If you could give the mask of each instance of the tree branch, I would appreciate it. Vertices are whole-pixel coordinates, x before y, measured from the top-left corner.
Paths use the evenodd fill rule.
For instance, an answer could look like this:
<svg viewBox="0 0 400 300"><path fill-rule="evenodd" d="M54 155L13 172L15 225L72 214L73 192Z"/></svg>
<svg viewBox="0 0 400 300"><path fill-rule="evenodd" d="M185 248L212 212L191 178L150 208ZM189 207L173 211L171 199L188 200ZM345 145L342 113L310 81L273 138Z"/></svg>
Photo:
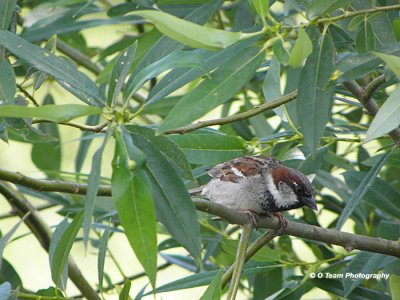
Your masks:
<svg viewBox="0 0 400 300"><path fill-rule="evenodd" d="M400 257L400 243L386 239L370 237L338 231L296 222L288 221L288 225L284 233L290 235L298 237L341 246L350 251L354 249L379 253ZM0 179L25 186L40 191L64 192L65 193L86 195L87 189L87 185L70 182L60 181L48 181L35 179L25 176L20 173L16 173L0 169ZM198 210L208 212L218 216L233 224L246 224L250 221L248 214L232 210L224 206L204 200L200 200L194 199L193 202ZM262 217L256 226L260 228L275 229L279 229L279 223L276 218ZM100 196L111 196L111 187L108 185L101 185L97 194Z"/></svg>
<svg viewBox="0 0 400 300"><path fill-rule="evenodd" d="M38 212L25 198L22 194L15 190L8 184L0 181L0 194L2 194L9 203L16 211L19 216L22 217L28 212L31 214L26 218L25 223L38 240L42 247L48 252L51 239L51 230L43 220ZM87 299L92 300L101 300L97 293L90 285L80 271L73 259L69 256L68 265L68 275L74 284Z"/></svg>
<svg viewBox="0 0 400 300"><path fill-rule="evenodd" d="M355 16L360 15L378 12L382 11L399 10L400 10L400 5L398 4L399 5L384 6L380 6L362 10L360 10L352 12L346 12L343 14L336 16L327 18L323 18L315 20L314 24L325 23L329 22L327 23L333 22L347 18L350 18Z"/></svg>
<svg viewBox="0 0 400 300"><path fill-rule="evenodd" d="M197 123L174 129L170 130L164 132L164 134L173 134L175 133L182 134L196 130L202 128L215 125L222 125L232 123L238 121L244 120L264 112L275 108L281 105L289 102L293 100L297 97L297 90L294 91L271 102L265 103L255 107L245 112L229 116L225 118L213 119L214 120L201 121Z"/></svg>
<svg viewBox="0 0 400 300"><path fill-rule="evenodd" d="M386 239L370 237L333 230L302 223L290 221L288 219L288 224L283 234L286 234L302 238L321 242L325 243L338 245L343 247L348 251L355 249L372 252L385 254L400 257L400 243ZM204 200L199 200L193 200L195 205L198 210L210 213L218 216L233 224L246 224L250 222L250 217L246 213L233 210L219 204ZM259 221L255 226L259 228L275 229L279 229L279 222L277 218L261 217Z"/></svg>
<svg viewBox="0 0 400 300"><path fill-rule="evenodd" d="M82 131L91 131L97 133L101 132L105 132L105 130L102 130L110 123L108 122L104 122L100 124L93 126L71 122L62 122L56 123L48 120L40 119L34 119L33 121L32 119L32 124L43 123L52 123L57 124L64 125L80 129Z"/></svg>
<svg viewBox="0 0 400 300"><path fill-rule="evenodd" d="M379 107L375 100L372 97L373 94L379 86L385 82L385 75L381 75L375 79L368 84L364 90L357 82L353 80L351 81L347 81L343 83L346 88L355 96L364 107L368 114L374 116L379 112ZM399 149L400 147L400 129L397 128L388 133Z"/></svg>

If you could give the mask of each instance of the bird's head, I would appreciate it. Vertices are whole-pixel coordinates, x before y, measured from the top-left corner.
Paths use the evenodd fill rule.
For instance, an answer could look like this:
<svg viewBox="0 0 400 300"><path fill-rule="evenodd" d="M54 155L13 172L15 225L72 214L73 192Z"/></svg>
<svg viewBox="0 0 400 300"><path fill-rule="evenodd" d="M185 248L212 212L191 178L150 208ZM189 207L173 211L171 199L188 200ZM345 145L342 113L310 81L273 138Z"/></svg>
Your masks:
<svg viewBox="0 0 400 300"><path fill-rule="evenodd" d="M318 210L314 196L313 188L310 182L306 176L297 170L281 165L272 171L272 176L275 184L279 191L282 188L286 189L290 189L296 195L298 200L303 204L315 210Z"/></svg>

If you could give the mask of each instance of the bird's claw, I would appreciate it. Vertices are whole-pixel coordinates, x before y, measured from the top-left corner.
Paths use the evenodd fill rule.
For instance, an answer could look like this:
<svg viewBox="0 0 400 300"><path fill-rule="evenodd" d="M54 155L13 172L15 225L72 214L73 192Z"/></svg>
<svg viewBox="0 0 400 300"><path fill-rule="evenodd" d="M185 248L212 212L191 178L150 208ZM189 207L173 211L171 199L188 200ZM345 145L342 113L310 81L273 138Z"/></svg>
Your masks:
<svg viewBox="0 0 400 300"><path fill-rule="evenodd" d="M283 234L287 227L288 223L286 219L282 214L283 213L278 212L274 212L273 215L274 216L278 218L279 226L280 227L276 230L275 234L278 236Z"/></svg>

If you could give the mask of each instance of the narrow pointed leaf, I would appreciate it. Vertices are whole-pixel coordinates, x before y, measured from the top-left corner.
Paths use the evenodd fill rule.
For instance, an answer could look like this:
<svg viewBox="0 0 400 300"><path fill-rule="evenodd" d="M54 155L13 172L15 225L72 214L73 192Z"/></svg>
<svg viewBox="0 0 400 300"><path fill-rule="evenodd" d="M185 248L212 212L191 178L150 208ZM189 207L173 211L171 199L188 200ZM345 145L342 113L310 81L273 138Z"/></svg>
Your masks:
<svg viewBox="0 0 400 300"><path fill-rule="evenodd" d="M373 28L371 24L368 20L364 20L360 25L357 32L356 41L356 48L359 53L371 51L374 49L375 45L375 34L373 30Z"/></svg>
<svg viewBox="0 0 400 300"><path fill-rule="evenodd" d="M132 138L136 146L146 153L147 159L146 172L150 181L155 201L155 206L158 220L165 225L169 231L179 243L189 251L193 257L200 258L200 231L195 208L184 184L175 169L159 150L148 140L141 135L132 132Z"/></svg>
<svg viewBox="0 0 400 300"><path fill-rule="evenodd" d="M346 7L353 2L351 1L353 0L313 0L311 4L307 11L307 14L310 19L314 18L318 16L320 16L342 7Z"/></svg>
<svg viewBox="0 0 400 300"><path fill-rule="evenodd" d="M153 22L156 27L160 32L177 41L193 48L200 48L215 49L224 48L238 41L240 37L240 32L230 32L218 29L214 29L206 27L181 19L169 14L159 11L148 11L144 10L135 12L132 14L140 16Z"/></svg>
<svg viewBox="0 0 400 300"><path fill-rule="evenodd" d="M337 230L340 230L343 225L349 217L350 217L354 210L363 198L370 187L372 186L388 155L387 153L381 157L369 171L362 181L358 187L352 194L341 214L337 222L336 227Z"/></svg>
<svg viewBox="0 0 400 300"><path fill-rule="evenodd" d="M153 287L155 287L155 283L157 270L157 246L156 223L153 200L151 190L142 169L131 171L129 165L129 157L125 143L120 133L116 130L115 134L116 140L116 147L113 162L112 185L112 197L127 238L132 248L150 280Z"/></svg>
<svg viewBox="0 0 400 300"><path fill-rule="evenodd" d="M190 92L183 97L171 111L161 125L158 131L163 131L188 124L197 119L232 97L251 79L264 58L264 51L259 51L258 48L251 47L241 51L235 56L211 74L211 77L206 79Z"/></svg>
<svg viewBox="0 0 400 300"><path fill-rule="evenodd" d="M398 87L386 100L372 121L367 133L365 141L370 141L383 135L397 128L400 124L400 103L399 99L400 95L400 87Z"/></svg>
<svg viewBox="0 0 400 300"><path fill-rule="evenodd" d="M168 95L177 90L181 87L201 76L206 72L210 72L216 68L224 64L228 60L230 59L243 49L255 43L260 37L254 37L254 38L241 41L225 49L218 51L212 51L201 49L196 52L204 60L203 69L197 68L188 68L173 70L163 77L151 90L145 105L148 106L158 101L163 99Z"/></svg>
<svg viewBox="0 0 400 300"><path fill-rule="evenodd" d="M182 150L179 145L174 142L173 138L163 135L156 135L155 130L146 127L131 125L126 126L127 130L131 133L135 133L140 135L158 149L158 150L175 168L179 170L182 175L183 176L188 179L193 179L190 166Z"/></svg>
<svg viewBox="0 0 400 300"><path fill-rule="evenodd" d="M69 254L83 221L83 211L75 216L73 220L68 226L63 233L55 248L54 254L52 259L51 268L52 278L57 287L60 287L60 283L62 278L63 271L68 261Z"/></svg>
<svg viewBox="0 0 400 300"><path fill-rule="evenodd" d="M400 57L398 56L388 54L379 52L373 52L374 55L378 57L386 63L387 67L393 71L396 75L396 76L400 78Z"/></svg>
<svg viewBox="0 0 400 300"><path fill-rule="evenodd" d="M382 254L376 253L360 252L354 257L346 267L344 273L346 274L350 273L355 274L375 274L379 270L380 266L387 256ZM366 279L358 278L354 280L350 280L347 278L343 278L343 283L345 298Z"/></svg>
<svg viewBox="0 0 400 300"><path fill-rule="evenodd" d="M187 67L191 67L200 69L203 73L207 72L203 69L204 61L200 55L194 52L184 51L174 51L169 55L150 65L141 70L137 73L133 73L127 82L126 93L125 99L129 99L133 93L139 90L146 81L170 69L177 68Z"/></svg>
<svg viewBox="0 0 400 300"><path fill-rule="evenodd" d="M0 1L0 29L8 29L9 26L16 6L17 1L15 0L4 0Z"/></svg>
<svg viewBox="0 0 400 300"><path fill-rule="evenodd" d="M137 47L137 42L136 42L130 46L121 53L118 57L115 65L111 73L109 81L108 94L108 103L116 103L116 102L124 84L127 76L131 68L134 61L135 56Z"/></svg>
<svg viewBox="0 0 400 300"><path fill-rule="evenodd" d="M235 136L230 136L221 134L199 133L190 133L192 134L178 135L173 135L169 137L180 146L187 159L190 163L211 165L220 163L244 155L246 150L246 143L242 138Z"/></svg>
<svg viewBox="0 0 400 300"><path fill-rule="evenodd" d="M107 228L103 233L100 240L99 247L98 262L97 260L98 268L98 275L99 289L101 293L103 288L104 267L107 249L108 241L110 233L110 223L108 227L107 225Z"/></svg>
<svg viewBox="0 0 400 300"><path fill-rule="evenodd" d="M65 217L57 226L52 236L49 247L49 258L50 268L52 269L53 260L56 249L59 242L65 231L68 227L69 223L68 222L68 217ZM66 290L67 284L68 274L68 270L67 265L64 265L62 272L61 278L59 282L59 288L62 290ZM53 279L54 281L57 279Z"/></svg>
<svg viewBox="0 0 400 300"><path fill-rule="evenodd" d="M119 300L127 300L131 299L129 295L130 290L131 286L131 281L128 279L127 278L122 289L119 295Z"/></svg>
<svg viewBox="0 0 400 300"><path fill-rule="evenodd" d="M37 118L46 120L58 123L61 122L65 122L79 117L96 114L100 114L103 110L101 108L83 105L73 104L65 104L63 105L46 105L38 107L27 107L16 105L4 105L0 106L0 117L27 118Z"/></svg>
<svg viewBox="0 0 400 300"><path fill-rule="evenodd" d="M88 182L88 186L86 199L84 203L84 221L83 225L84 233L84 244L86 249L89 238L89 234L91 226L92 218L95 206L97 195L98 190L100 185L101 169L103 152L108 140L111 131L109 129L106 135L101 146L95 153L92 158L91 170L89 175Z"/></svg>
<svg viewBox="0 0 400 300"><path fill-rule="evenodd" d="M222 293L221 284L221 280L224 273L222 269L218 271L218 272L213 279L204 293L200 299L201 300L220 300L221 298Z"/></svg>
<svg viewBox="0 0 400 300"><path fill-rule="evenodd" d="M334 69L333 56L333 44L331 38L326 34L320 37L318 32L314 27L310 32L311 39L315 41L312 55L308 57L306 63L301 72L299 84L298 95L296 102L297 120L300 126L300 129L304 136L304 144L314 153L320 144L320 140L324 133L326 124L330 117L334 87L326 87L329 80Z"/></svg>
<svg viewBox="0 0 400 300"><path fill-rule="evenodd" d="M13 68L9 62L5 61L0 61L0 103L5 103L13 101L15 93L16 93L16 81L15 74Z"/></svg>
<svg viewBox="0 0 400 300"><path fill-rule="evenodd" d="M3 236L1 237L0 242L0 268L1 270L3 256L3 252L8 242L12 236L21 224L25 220L28 215L29 214L27 214Z"/></svg>
<svg viewBox="0 0 400 300"><path fill-rule="evenodd" d="M100 91L93 81L83 73L77 70L77 68L72 64L58 57L52 53L35 45L30 43L14 34L8 31L0 30L0 44L18 57L24 60L33 67L52 76L65 88L87 104L102 106L103 104L103 100Z"/></svg>
<svg viewBox="0 0 400 300"><path fill-rule="evenodd" d="M288 64L293 67L296 68L301 66L305 58L306 58L312 53L313 49L313 45L309 37L305 31L303 30L305 29L300 29L299 33L298 38L290 56Z"/></svg>

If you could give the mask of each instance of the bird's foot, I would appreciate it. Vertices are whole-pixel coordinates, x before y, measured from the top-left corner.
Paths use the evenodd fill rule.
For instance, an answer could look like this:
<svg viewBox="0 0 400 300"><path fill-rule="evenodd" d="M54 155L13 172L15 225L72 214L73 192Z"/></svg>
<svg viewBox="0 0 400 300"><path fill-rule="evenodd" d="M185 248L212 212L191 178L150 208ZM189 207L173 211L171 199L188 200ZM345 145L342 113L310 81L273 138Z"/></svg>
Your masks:
<svg viewBox="0 0 400 300"><path fill-rule="evenodd" d="M273 212L272 215L278 218L279 223L279 227L276 231L276 235L282 235L286 229L288 224L287 220L286 219L282 214L283 213L277 212Z"/></svg>
<svg viewBox="0 0 400 300"><path fill-rule="evenodd" d="M259 220L259 216L254 212L250 210L249 210L244 209L240 211L247 213L250 218L252 222L253 227L256 227L256 223L257 224Z"/></svg>

